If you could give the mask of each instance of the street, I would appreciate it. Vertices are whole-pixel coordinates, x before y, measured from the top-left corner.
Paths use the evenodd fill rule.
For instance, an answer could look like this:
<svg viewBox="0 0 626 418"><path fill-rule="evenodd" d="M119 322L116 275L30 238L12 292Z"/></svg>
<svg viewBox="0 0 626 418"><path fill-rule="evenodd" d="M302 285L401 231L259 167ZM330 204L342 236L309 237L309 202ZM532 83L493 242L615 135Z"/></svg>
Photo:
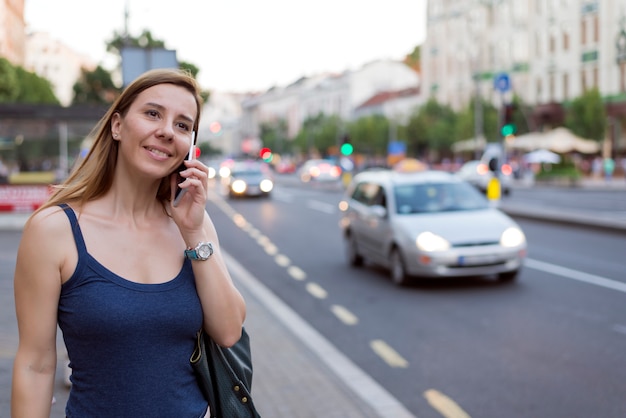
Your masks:
<svg viewBox="0 0 626 418"><path fill-rule="evenodd" d="M459 417L458 410L471 417L522 417L587 416L618 417L626 415L626 355L626 310L624 304L626 281L623 276L623 250L626 246L626 233L523 219L517 219L528 237L529 251L526 264L516 283L503 284L490 278L455 279L418 283L403 288L392 285L385 270L372 266L352 270L345 261L338 223L341 188L279 184L270 199L224 199L216 192L206 205L217 227L223 249L417 417ZM2 314L0 345L0 416L8 416L12 359L17 343L12 281L19 231L1 231L0 236L0 299ZM61 394L51 416L63 417L64 389L60 362L55 393ZM555 193L533 193L531 189L512 195L521 202L549 200ZM565 189L557 192L559 202L589 202L581 197L586 191ZM596 192L593 202L602 201L614 210L623 210L623 198L612 193L602 199Z"/></svg>
<svg viewBox="0 0 626 418"><path fill-rule="evenodd" d="M243 265L361 367L395 395L411 411L421 417L439 417L441 413L430 404L439 396L450 398L468 414L477 417L526 416L541 417L564 416L623 416L626 404L621 395L626 389L624 367L626 363L626 311L624 307L623 250L626 246L625 234L519 219L529 241L529 261L515 284L504 285L488 278L456 279L397 288L391 284L385 271L372 266L356 270L350 269L344 259L338 224L339 191L321 187L281 187L269 200L211 200L209 209L219 230L223 246L233 252ZM568 202L583 201L576 190L559 191L558 199L569 196ZM518 199L531 199L520 192Z"/></svg>

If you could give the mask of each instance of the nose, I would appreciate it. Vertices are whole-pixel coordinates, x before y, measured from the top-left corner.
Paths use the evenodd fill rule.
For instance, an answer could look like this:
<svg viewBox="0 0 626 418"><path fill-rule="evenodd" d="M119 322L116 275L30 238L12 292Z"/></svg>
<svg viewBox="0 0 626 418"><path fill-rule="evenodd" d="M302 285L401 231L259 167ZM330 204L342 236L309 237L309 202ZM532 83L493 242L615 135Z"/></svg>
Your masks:
<svg viewBox="0 0 626 418"><path fill-rule="evenodd" d="M173 127L171 123L166 121L163 121L160 125L156 133L159 138L170 141L172 140L174 136L174 132Z"/></svg>

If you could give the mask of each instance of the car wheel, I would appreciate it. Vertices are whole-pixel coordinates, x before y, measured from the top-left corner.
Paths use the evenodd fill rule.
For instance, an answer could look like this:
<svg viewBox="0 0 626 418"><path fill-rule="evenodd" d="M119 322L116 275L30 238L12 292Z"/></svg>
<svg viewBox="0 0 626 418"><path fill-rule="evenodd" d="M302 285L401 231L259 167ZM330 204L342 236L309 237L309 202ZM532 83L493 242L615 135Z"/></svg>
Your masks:
<svg viewBox="0 0 626 418"><path fill-rule="evenodd" d="M405 269L405 265L401 254L398 248L394 248L391 252L390 257L390 267L389 265L390 276L393 283L399 286L407 284L409 279Z"/></svg>
<svg viewBox="0 0 626 418"><path fill-rule="evenodd" d="M355 239L352 234L347 234L345 238L345 250L348 263L350 266L357 267L363 265L363 257L358 253L357 244Z"/></svg>
<svg viewBox="0 0 626 418"><path fill-rule="evenodd" d="M514 271L499 273L498 275L498 279L503 282L509 282L513 281L517 278L519 271L520 270L514 270Z"/></svg>

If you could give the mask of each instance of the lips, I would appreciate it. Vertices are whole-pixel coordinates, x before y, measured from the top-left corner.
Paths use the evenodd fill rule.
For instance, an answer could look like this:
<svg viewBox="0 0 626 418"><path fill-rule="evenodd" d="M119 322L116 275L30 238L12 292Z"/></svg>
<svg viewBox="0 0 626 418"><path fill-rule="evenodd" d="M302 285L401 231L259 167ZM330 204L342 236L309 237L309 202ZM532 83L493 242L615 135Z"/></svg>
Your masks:
<svg viewBox="0 0 626 418"><path fill-rule="evenodd" d="M145 147L145 149L154 154L161 157L169 157L172 155L167 152L156 148L150 147Z"/></svg>

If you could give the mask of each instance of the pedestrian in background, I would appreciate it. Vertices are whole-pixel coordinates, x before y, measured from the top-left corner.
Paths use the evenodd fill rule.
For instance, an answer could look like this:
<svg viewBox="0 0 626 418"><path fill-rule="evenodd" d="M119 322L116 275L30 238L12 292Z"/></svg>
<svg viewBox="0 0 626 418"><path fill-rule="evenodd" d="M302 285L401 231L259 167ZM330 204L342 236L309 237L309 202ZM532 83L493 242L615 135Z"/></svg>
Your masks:
<svg viewBox="0 0 626 418"><path fill-rule="evenodd" d="M186 73L176 70L152 70L142 75L127 87L93 130L94 141L88 155L44 205L32 215L25 226L18 251L14 282L19 344L14 363L11 404L12 418L50 417L57 359L56 342L57 321L63 335L72 369L70 394L66 407L67 417L204 417L208 408L189 362L196 340L196 333L202 326L219 345L230 346L239 341L245 316L245 302L233 283L222 258L216 229L205 208L208 186L208 168L198 160L186 161L179 181L176 171L189 152L191 143L199 123L201 103L197 82ZM186 191L178 205L172 203L177 184Z"/></svg>

